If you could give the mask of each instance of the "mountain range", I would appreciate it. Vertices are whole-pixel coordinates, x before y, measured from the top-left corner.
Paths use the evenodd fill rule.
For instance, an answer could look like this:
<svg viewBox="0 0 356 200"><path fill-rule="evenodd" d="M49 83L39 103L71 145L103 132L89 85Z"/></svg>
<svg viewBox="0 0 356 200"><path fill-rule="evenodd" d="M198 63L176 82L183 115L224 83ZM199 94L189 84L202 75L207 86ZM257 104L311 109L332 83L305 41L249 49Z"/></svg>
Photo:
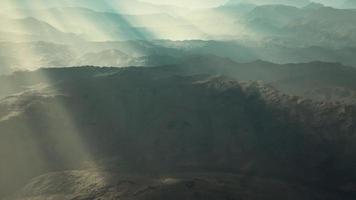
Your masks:
<svg viewBox="0 0 356 200"><path fill-rule="evenodd" d="M238 62L250 62L256 60L264 60L276 63L295 63L316 61L331 62L337 62L350 66L356 66L356 61L353 55L355 51L356 38L355 33L356 25L352 19L356 17L356 11L349 9L337 9L313 3L305 7L297 7L281 5L223 6L195 11L187 12L183 15L172 13L163 13L132 15L113 12L105 12L76 7L67 8L21 9L13 13L15 16L1 17L0 38L1 55L5 60L1 63L7 63L1 73L6 73L21 69L35 69L41 67L50 67L69 66L85 64L94 65L105 64L111 66L146 65L140 57L155 56L156 58L169 56L178 57L197 54L215 55L230 58ZM110 57L110 52L122 52L130 57L129 61L120 63L120 59L104 60L99 58ZM20 54L26 54L25 58L16 56L19 46L21 46ZM64 24L59 19L76 18ZM87 58L89 56L94 56L83 63L82 58ZM152 63L161 64L160 60L156 60ZM217 28L212 28L217 23L221 25ZM58 50L59 46L66 51Z"/></svg>
<svg viewBox="0 0 356 200"><path fill-rule="evenodd" d="M264 200L268 199L313 200L352 200L356 198L356 168L354 160L356 153L356 9L355 0L264 0L199 0L194 1L156 0L60 0L2 0L0 10L0 200L145 200L149 199L196 200Z"/></svg>

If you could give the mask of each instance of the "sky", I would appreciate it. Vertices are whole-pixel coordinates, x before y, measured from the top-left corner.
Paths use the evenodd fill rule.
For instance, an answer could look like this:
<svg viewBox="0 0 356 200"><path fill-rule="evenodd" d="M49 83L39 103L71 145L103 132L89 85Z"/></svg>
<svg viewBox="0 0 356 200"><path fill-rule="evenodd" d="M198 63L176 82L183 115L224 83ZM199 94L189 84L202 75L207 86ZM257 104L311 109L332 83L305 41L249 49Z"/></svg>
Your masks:
<svg viewBox="0 0 356 200"><path fill-rule="evenodd" d="M68 5L72 4L74 5L78 4L79 1L81 5L82 4L87 4L88 6L93 5L100 3L100 1L86 0L87 1L79 0L1 0L2 7L7 7L16 5L18 7L34 7L34 4L39 4L44 7L48 6L53 7L51 6L63 5L67 4ZM138 1L159 5L167 5L183 7L196 8L201 8L212 7L220 5L225 3L228 0L135 0ZM104 0L109 3L122 2L129 2L134 0Z"/></svg>
<svg viewBox="0 0 356 200"><path fill-rule="evenodd" d="M155 4L160 4L160 5L164 4L182 7L201 8L208 7L212 7L223 4L228 0L141 0L141 1L150 3Z"/></svg>
<svg viewBox="0 0 356 200"><path fill-rule="evenodd" d="M99 0L36 0L0 0L1 4L0 11L1 8L16 7L29 8L67 6L81 6L100 9L106 5L117 4L134 5L138 4L131 4L134 2L144 2L152 4L161 5L168 5L189 8L205 8L218 6L224 4L229 1L240 3L238 2L261 4L279 3L283 3L289 5L293 5L306 4L309 2L317 2L322 3L328 6L332 6L341 8L350 7L348 6L356 7L356 0Z"/></svg>

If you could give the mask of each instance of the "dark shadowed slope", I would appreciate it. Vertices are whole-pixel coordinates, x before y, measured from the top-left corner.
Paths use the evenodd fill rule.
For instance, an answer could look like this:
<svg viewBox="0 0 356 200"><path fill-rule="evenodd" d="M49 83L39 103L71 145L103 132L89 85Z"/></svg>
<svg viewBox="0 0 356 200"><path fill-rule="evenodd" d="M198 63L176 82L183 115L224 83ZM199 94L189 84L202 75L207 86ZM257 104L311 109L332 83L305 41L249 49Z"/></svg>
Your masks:
<svg viewBox="0 0 356 200"><path fill-rule="evenodd" d="M218 199L227 194L232 194L231 199L238 199L246 196L234 188L239 186L234 181L241 183L242 191L259 190L255 188L272 187L247 197L247 199L282 199L286 196L296 199L347 199L355 196L356 173L353 159L356 153L354 146L356 107L337 103L316 102L282 94L270 86L257 82L240 82L219 76L196 75L192 76L180 76L188 73L187 69L176 67L159 67L157 68L130 68L118 70L111 68L76 68L43 70L55 84L46 88L35 88L26 92L2 99L0 104L1 112L0 121L2 164L1 185L3 190L22 184L32 177L53 171L93 168L100 171L67 172L60 174L49 174L33 180L18 198L42 196L38 199L55 195L90 195L86 198L97 198L107 195L127 194L129 199L136 192L149 190L148 196L137 196L136 200L152 196L156 199L162 199L169 195L188 195L187 199L206 199L203 194L210 191L212 195L211 199ZM116 179L114 174L100 175L117 171L120 175L134 173L169 176L180 180L169 186L157 181L157 177L148 177L148 183L141 179L127 178L130 186L115 184ZM213 172L235 174L216 182L215 178L209 178ZM203 174L203 182L194 179L195 175L184 178L185 173ZM270 191L279 191L281 187L286 187L287 192L281 192L282 197ZM96 173L105 179L103 184L98 180L92 180ZM33 75L41 71L31 73L21 73L24 77ZM185 192L187 186L197 192ZM88 193L77 192L89 188ZM243 176L248 178L236 178L235 175ZM114 184L106 188L105 184Z"/></svg>

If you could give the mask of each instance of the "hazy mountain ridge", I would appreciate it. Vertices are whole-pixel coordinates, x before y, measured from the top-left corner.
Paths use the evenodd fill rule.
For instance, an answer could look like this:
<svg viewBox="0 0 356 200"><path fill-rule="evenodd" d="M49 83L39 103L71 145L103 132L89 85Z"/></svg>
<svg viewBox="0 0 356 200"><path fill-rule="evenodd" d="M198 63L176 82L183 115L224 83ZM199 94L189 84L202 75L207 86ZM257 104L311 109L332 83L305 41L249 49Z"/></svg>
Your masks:
<svg viewBox="0 0 356 200"><path fill-rule="evenodd" d="M36 28L28 28L11 23L15 30L19 29L25 32L15 34L6 29L0 34L3 41L1 45L2 56L10 57L3 62L8 66L1 66L7 69L18 68L30 69L53 66L57 67L79 65L83 64L94 65L103 64L113 66L122 66L142 64L140 57L153 56L165 56L182 57L197 54L215 55L230 58L238 62L250 62L256 60L264 60L277 63L295 63L316 61L337 62L356 67L356 61L354 56L356 40L355 32L356 26L352 19L356 17L356 13L352 10L332 8L313 4L309 7L303 7L299 8L285 5L261 5L242 11L237 7L218 8L206 9L195 12L190 12L184 16L164 13L132 15L110 12L102 12L81 8L53 8L41 10L37 12L23 11L25 19L7 19L24 21L28 24L36 22ZM129 56L132 62L116 62L118 60L109 55L109 51L121 51ZM19 59L12 50L18 48L20 41L24 41L23 49L27 51L24 61ZM55 49L57 44L66 46L66 52ZM43 53L39 48L49 48L45 50L52 53L56 56L50 56L48 52ZM214 23L220 23L220 29L212 29ZM67 19L68 23L63 24L57 18ZM82 60L89 55L93 55L93 59ZM38 41L44 41L40 47L36 47ZM174 35L185 41L176 41ZM102 61L106 57L112 57L109 61ZM92 42L93 37L99 42ZM160 64L159 58L154 63ZM72 17L80 21L70 20ZM45 43L49 47L42 47ZM169 64L164 60L163 64Z"/></svg>
<svg viewBox="0 0 356 200"><path fill-rule="evenodd" d="M2 16L1 21L2 26L0 28L1 32L7 32L17 34L13 39L9 38L0 38L0 40L5 42L12 41L22 42L37 41L48 41L53 42L62 43L66 44L75 41L81 41L80 37L72 33L65 33L57 29L51 25L44 21L42 21L32 17L28 17L15 19L3 17Z"/></svg>
<svg viewBox="0 0 356 200"><path fill-rule="evenodd" d="M124 67L129 66L149 66L169 64L176 64L177 62L193 55L213 55L230 58L237 62L251 62L257 60L264 60L276 63L288 63L309 62L317 60L327 62L338 62L350 66L356 66L356 58L352 55L356 52L356 48L336 48L332 49L315 46L309 47L285 47L282 41L272 41L270 45L255 45L247 44L237 41L203 41L199 40L191 41L170 41L164 40L144 41L136 40L138 41L115 42L83 43L71 45L61 45L53 43L44 42L22 43L0 43L1 54L3 63L2 67L6 69L1 73L11 72L23 69L36 69L42 67L56 67L82 65L94 65ZM122 54L111 54L114 52L121 52L127 55L125 59L120 59ZM14 55L24 55L20 57ZM104 58L111 58L106 60Z"/></svg>
<svg viewBox="0 0 356 200"><path fill-rule="evenodd" d="M19 17L32 17L45 20L56 28L65 32L81 35L82 39L90 41L114 41L156 39L174 38L174 37L168 28L176 30L177 39L201 38L204 35L197 30L195 30L196 34L194 32L195 27L188 21L171 13L160 12L149 14L135 14L137 15L127 14L120 9L109 12L102 12L80 7L59 7L57 8L53 8L37 10L30 10L27 12L18 11L14 13L21 13ZM70 20L70 18L78 19L75 21L69 21L64 24L58 20L58 17ZM189 34L185 34L183 33L189 29ZM182 35L178 34L182 31Z"/></svg>
<svg viewBox="0 0 356 200"><path fill-rule="evenodd" d="M280 90L291 95L301 96L315 100L322 101L340 101L351 104L355 103L353 96L356 90L356 85L353 80L356 75L356 70L352 67L345 66L337 63L331 63L317 62L294 64L285 64L281 65L262 61L258 61L247 63L237 63L230 59L209 55L184 56L182 57L152 55L147 57L138 57L130 61L131 64L144 64L151 67L156 65L158 59L161 66L156 70L166 72L161 75L169 74L189 75L206 74L213 75L220 74L241 81L263 81L270 84ZM23 84L23 86L35 85L46 81L36 75L42 73L16 73L12 76L3 77L0 81L3 84L0 90L3 95L12 93L11 88L15 88L12 92L20 92ZM49 76L51 80L56 82L64 78L63 76L57 77L58 75L53 76L57 70L52 70L48 69L43 71L46 77ZM128 68L108 68L113 72L125 71ZM76 76L77 73L72 74L68 73L68 77ZM149 69L145 73L152 73ZM123 53L125 59L132 59L126 57ZM112 59L118 59L115 55ZM39 79L40 81L31 82ZM9 89L8 85L12 85ZM94 68L92 73L95 73ZM86 75L92 75L91 73Z"/></svg>
<svg viewBox="0 0 356 200"><path fill-rule="evenodd" d="M106 12L77 7L63 7L47 8L36 10L27 9L14 12L15 17L20 12L20 19L2 17L3 24L0 37L2 41L0 45L4 60L1 67L5 68L4 73L18 69L33 69L41 67L58 67L80 65L104 65L114 66L145 65L144 60L148 58L151 63L162 64L169 64L165 59L162 63L157 57L182 57L198 54L214 55L230 58L238 62L250 62L256 60L264 60L277 63L295 63L316 61L337 62L356 67L356 61L354 56L356 40L355 32L356 26L352 19L356 17L356 12L349 9L338 9L310 3L308 7L296 7L285 5L253 5L244 9L237 6L226 6L195 11L187 11L184 15L166 12L135 15L122 13L118 11ZM109 53L114 51L121 51L131 57L127 59L120 59ZM68 50L58 49L58 45L63 45ZM20 45L20 57L13 50L18 50ZM214 28L215 23L219 23L219 28ZM60 19L66 19L65 25ZM177 63L174 58L171 64ZM91 60L86 58L92 55ZM102 58L110 58L108 61ZM185 41L174 41L178 39ZM154 55L154 59L149 58Z"/></svg>
<svg viewBox="0 0 356 200"><path fill-rule="evenodd" d="M309 9L297 8L289 6L275 5L257 6L248 16L248 18L250 25L263 35L279 38L284 38L280 36L286 36L285 41L297 39L301 45L330 46L338 47L343 46L353 45L355 38L352 31L355 27L355 23L350 20L356 17L356 13L352 10L345 10L326 7L318 7L314 9Z"/></svg>
<svg viewBox="0 0 356 200"><path fill-rule="evenodd" d="M114 12L100 12L88 9L71 7L65 8L55 8L19 13L24 13L21 17L33 17L47 22L58 29L70 33L81 34L83 38L92 41L134 40L137 39L168 39L173 40L212 39L217 38L224 39L224 35L226 35L225 39L240 39L245 37L256 40L254 30L261 35L258 37L268 37L271 33L267 30L273 26L284 29L275 31L275 36L278 37L286 31L289 31L288 25L291 24L302 28L301 32L306 31L311 31L325 37L329 34L336 44L344 45L341 40L337 41L338 35L332 35L343 29L344 34L351 34L344 37L352 37L352 31L355 24L349 21L355 14L354 10L340 9L320 6L305 8L301 8L285 5L273 5L260 5L247 12L235 15L241 11L239 7L233 7L224 9L218 8L199 11L192 11L184 15L177 15L174 13L164 13L133 15L128 15L118 10ZM336 20L343 24L337 24L331 23L335 26L342 25L341 29L322 27L318 27L322 30L303 29L306 23L329 24ZM220 28L224 31L218 31L208 27L212 25L209 21L214 20L211 16L215 16L216 20L224 22ZM73 23L69 21L66 25L60 23L54 16L65 18L77 18L79 22ZM311 42L322 46L326 44L326 41L314 41L316 37L304 42L305 45ZM300 24L297 20L302 17L305 22ZM239 23L231 24L234 20L244 23ZM298 38L296 34L292 38Z"/></svg>

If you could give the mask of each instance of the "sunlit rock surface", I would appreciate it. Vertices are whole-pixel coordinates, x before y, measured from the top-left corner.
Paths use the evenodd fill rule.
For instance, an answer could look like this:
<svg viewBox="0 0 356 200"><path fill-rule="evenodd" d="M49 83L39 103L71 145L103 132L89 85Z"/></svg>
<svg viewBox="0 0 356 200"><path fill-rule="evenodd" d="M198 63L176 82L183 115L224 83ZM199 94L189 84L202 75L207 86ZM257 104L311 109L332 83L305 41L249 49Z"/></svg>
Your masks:
<svg viewBox="0 0 356 200"><path fill-rule="evenodd" d="M114 173L91 170L86 171L70 171L46 174L34 179L23 189L13 197L7 200L54 200L58 199L67 200L83 200L90 199L97 200L101 199L110 200L118 199L131 200L153 199L160 200L168 199L179 200L183 199L190 200L217 200L226 199L230 200L235 199L259 200L272 199L288 199L295 200L304 199L308 200L335 199L339 197L331 192L318 190L295 184L279 180L275 180L267 178L260 178L252 176L213 173L207 174L172 174L150 175L140 174L122 175L119 173Z"/></svg>

